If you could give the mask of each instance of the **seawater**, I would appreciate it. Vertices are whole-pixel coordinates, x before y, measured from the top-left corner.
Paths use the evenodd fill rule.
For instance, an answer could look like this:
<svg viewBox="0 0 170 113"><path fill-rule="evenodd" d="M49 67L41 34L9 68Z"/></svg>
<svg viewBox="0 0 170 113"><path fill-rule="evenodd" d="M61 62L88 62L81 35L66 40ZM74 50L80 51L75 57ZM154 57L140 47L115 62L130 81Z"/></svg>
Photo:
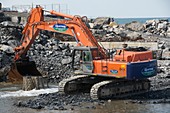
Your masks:
<svg viewBox="0 0 170 113"><path fill-rule="evenodd" d="M148 20L159 19L168 19L170 23L170 17L163 17L161 18L114 18L114 21L119 24L124 24L129 23L133 21L137 21L143 23L144 23Z"/></svg>

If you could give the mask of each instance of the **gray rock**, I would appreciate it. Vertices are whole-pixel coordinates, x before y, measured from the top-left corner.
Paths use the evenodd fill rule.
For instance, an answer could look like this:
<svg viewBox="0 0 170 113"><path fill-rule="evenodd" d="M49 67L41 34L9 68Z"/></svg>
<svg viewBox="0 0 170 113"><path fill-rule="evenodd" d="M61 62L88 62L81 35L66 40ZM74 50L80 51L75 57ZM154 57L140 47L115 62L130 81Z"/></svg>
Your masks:
<svg viewBox="0 0 170 113"><path fill-rule="evenodd" d="M92 104L94 103L98 103L98 105L102 102L99 100L93 100L91 99L89 94L83 94L85 93L70 95L62 95L58 93L53 93L49 94L41 94L37 97L36 98L25 101L21 101L13 105L15 105L19 107L27 107L36 109L40 109L42 108L50 110L65 110L69 109L73 110L75 106L78 107L82 107L86 108L87 109L96 109L96 107ZM89 103L87 104L89 105L84 107L84 105L83 103ZM104 105L104 102L103 103Z"/></svg>
<svg viewBox="0 0 170 113"><path fill-rule="evenodd" d="M101 27L104 29L109 27L109 25L107 24L105 24Z"/></svg>
<svg viewBox="0 0 170 113"><path fill-rule="evenodd" d="M164 33L160 33L160 36L165 37L165 34Z"/></svg>
<svg viewBox="0 0 170 113"><path fill-rule="evenodd" d="M170 33L170 27L167 28L167 33Z"/></svg>
<svg viewBox="0 0 170 113"><path fill-rule="evenodd" d="M10 21L4 21L0 23L0 25L2 25L8 27L15 27L19 26L19 25Z"/></svg>
<svg viewBox="0 0 170 113"><path fill-rule="evenodd" d="M125 24L125 26L126 28L131 30L134 31L140 31L144 29L144 27L142 23L135 21L132 22L127 24Z"/></svg>
<svg viewBox="0 0 170 113"><path fill-rule="evenodd" d="M166 37L170 37L170 32L168 32L167 34L166 32Z"/></svg>
<svg viewBox="0 0 170 113"><path fill-rule="evenodd" d="M96 34L105 35L107 34L107 31L101 30L99 29L95 31Z"/></svg>
<svg viewBox="0 0 170 113"><path fill-rule="evenodd" d="M144 33L149 36L152 36L153 34L149 32Z"/></svg>
<svg viewBox="0 0 170 113"><path fill-rule="evenodd" d="M95 28L94 27L94 23L89 23L91 29Z"/></svg>
<svg viewBox="0 0 170 113"><path fill-rule="evenodd" d="M153 22L155 22L154 18L153 20L148 20L147 19L146 24L151 25L152 25Z"/></svg>
<svg viewBox="0 0 170 113"><path fill-rule="evenodd" d="M68 64L72 62L72 58L70 57L66 58L68 59L62 59L61 63L64 64L62 65Z"/></svg>
<svg viewBox="0 0 170 113"><path fill-rule="evenodd" d="M110 24L111 21L112 23L113 19L114 18L104 17L99 17L95 19L94 20L94 29L101 29L104 24Z"/></svg>
<svg viewBox="0 0 170 113"><path fill-rule="evenodd" d="M6 66L0 69L0 78L2 76L6 76L10 69L10 66Z"/></svg>
<svg viewBox="0 0 170 113"><path fill-rule="evenodd" d="M14 48L20 44L20 42L16 40L10 40L6 42L8 43L8 45L12 47L13 48Z"/></svg>
<svg viewBox="0 0 170 113"><path fill-rule="evenodd" d="M115 31L113 32L121 37L126 37L127 35L125 31L126 30L121 30L117 28L116 28L113 30Z"/></svg>
<svg viewBox="0 0 170 113"><path fill-rule="evenodd" d="M138 32L130 32L132 33L128 33L127 36L128 38L129 36L130 40L133 40L134 41L142 38L142 34Z"/></svg>
<svg viewBox="0 0 170 113"><path fill-rule="evenodd" d="M19 22L17 21L19 21L17 16L12 16L11 21L17 23Z"/></svg>
<svg viewBox="0 0 170 113"><path fill-rule="evenodd" d="M107 29L107 33L112 33L114 28L112 27Z"/></svg>
<svg viewBox="0 0 170 113"><path fill-rule="evenodd" d="M167 27L167 22L163 22L165 23L159 23L158 25L158 29L166 29Z"/></svg>
<svg viewBox="0 0 170 113"><path fill-rule="evenodd" d="M14 53L14 51L12 47L10 46L4 45L0 45L0 50L1 50L7 53L12 54Z"/></svg>

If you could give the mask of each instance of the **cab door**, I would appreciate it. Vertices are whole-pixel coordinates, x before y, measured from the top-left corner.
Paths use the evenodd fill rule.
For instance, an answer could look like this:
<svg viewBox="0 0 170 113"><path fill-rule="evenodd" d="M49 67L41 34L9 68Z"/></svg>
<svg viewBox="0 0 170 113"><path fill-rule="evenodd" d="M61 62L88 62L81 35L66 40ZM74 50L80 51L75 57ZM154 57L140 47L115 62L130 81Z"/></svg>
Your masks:
<svg viewBox="0 0 170 113"><path fill-rule="evenodd" d="M90 50L85 51L87 50L83 51L82 52L82 60L80 64L80 67L83 72L88 73L92 73L94 67L93 66L93 60L92 55Z"/></svg>

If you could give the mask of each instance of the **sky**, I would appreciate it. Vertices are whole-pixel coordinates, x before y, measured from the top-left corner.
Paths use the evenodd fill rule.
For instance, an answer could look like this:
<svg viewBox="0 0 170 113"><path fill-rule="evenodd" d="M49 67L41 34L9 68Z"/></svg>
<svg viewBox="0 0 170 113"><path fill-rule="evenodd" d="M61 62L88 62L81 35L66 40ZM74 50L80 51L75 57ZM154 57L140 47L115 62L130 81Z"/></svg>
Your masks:
<svg viewBox="0 0 170 113"><path fill-rule="evenodd" d="M72 15L84 15L89 17L93 17L106 16L118 18L132 18L137 17L135 18L154 17L170 17L170 0L0 0L4 7L10 7L13 5L31 5L32 3L35 4L39 5L40 4L46 4L49 10L50 8L51 10L51 4L61 4L61 10L65 10L67 6L67 9L69 9L69 12L66 12Z"/></svg>

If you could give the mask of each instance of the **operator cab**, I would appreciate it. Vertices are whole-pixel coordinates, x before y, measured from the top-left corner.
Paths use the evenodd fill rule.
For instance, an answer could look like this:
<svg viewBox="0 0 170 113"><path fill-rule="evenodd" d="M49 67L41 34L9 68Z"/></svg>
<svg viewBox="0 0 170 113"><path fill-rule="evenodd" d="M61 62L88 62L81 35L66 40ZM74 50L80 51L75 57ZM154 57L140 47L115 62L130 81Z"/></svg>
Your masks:
<svg viewBox="0 0 170 113"><path fill-rule="evenodd" d="M93 64L93 60L96 59L100 59L98 51L98 48L96 47L87 47L77 46L79 47L74 47L72 54L72 67L76 72L76 70L81 72L82 73L92 73L94 68Z"/></svg>

